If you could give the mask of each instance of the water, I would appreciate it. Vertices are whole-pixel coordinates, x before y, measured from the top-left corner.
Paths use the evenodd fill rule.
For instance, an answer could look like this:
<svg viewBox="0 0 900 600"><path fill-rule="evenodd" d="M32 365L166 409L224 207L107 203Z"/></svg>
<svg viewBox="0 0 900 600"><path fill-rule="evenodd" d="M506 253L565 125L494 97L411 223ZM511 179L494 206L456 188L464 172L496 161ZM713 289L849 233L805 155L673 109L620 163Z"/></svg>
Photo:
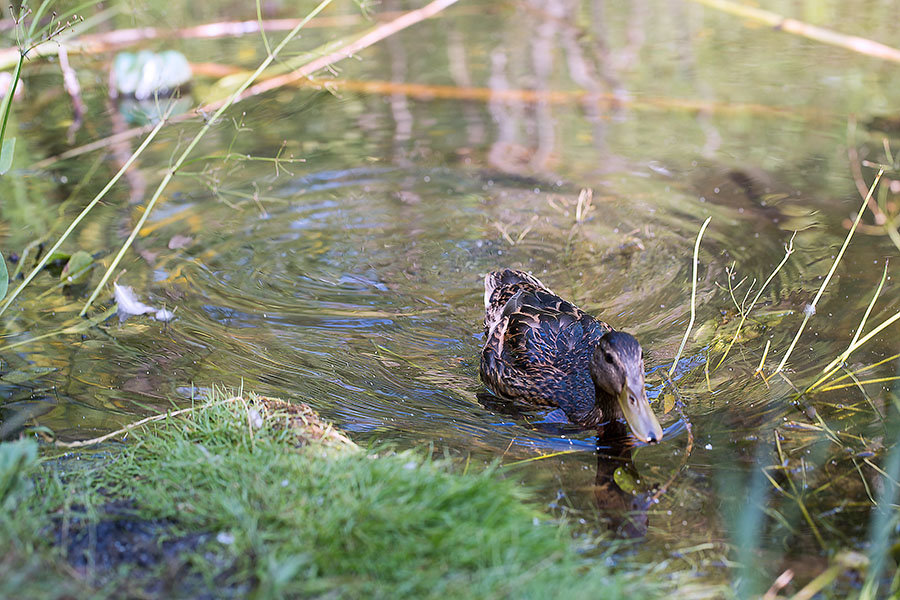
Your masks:
<svg viewBox="0 0 900 600"><path fill-rule="evenodd" d="M847 155L848 134L864 159L885 161L882 131L866 124L887 112L899 85L882 63L773 31L743 27L739 21L688 3L642 2L621 6L596 2L574 13L567 3L495 8L461 6L439 20L419 25L341 65L341 79L574 93L533 98L508 92L493 102L472 91L457 97L285 89L244 103L201 144L196 156L235 155L193 162L177 177L122 264L121 284L132 285L142 300L176 309L176 319L166 325L141 317L109 321L81 336L61 335L3 352L3 419L26 414L68 438L88 437L174 404L183 405L206 386L221 385L308 403L360 441L429 448L464 461L516 463L503 472L536 489L535 498L551 512L571 515L586 533L608 529L637 540L620 560L669 561L667 569L694 572L700 582L727 582L726 562L752 468L761 463L785 493L765 481L760 495L770 511L761 533L762 566L773 578L790 566L804 582L826 566L825 550L864 549L876 469L893 440L882 418L891 407L890 381L837 389L794 402L792 385L805 386L848 344L895 247L867 216L790 360L784 378L755 376L767 341L766 376L778 365L846 234L845 224L861 203ZM647 353L649 395L667 433L662 446L635 448L631 461L597 458L594 433L543 422L546 414L485 399L478 375L484 273L505 266L531 270L558 293L640 339ZM107 161L78 189L96 154L55 164L48 177L20 170L3 197L2 249L6 256L75 214L117 168ZM170 128L141 161L141 167L68 245L107 256L141 213L127 198L145 199L194 123ZM71 324L85 293L64 293L44 275L3 320L9 343ZM662 372L669 370L689 319L691 253L697 231L707 215L713 220L701 244L695 331L674 374L685 408L664 413ZM22 166L60 151L66 125L21 107ZM738 303L778 265L794 230L794 254L774 279L721 367L715 368L739 318L727 286L730 269ZM257 38L175 44L195 62L229 58L248 66L263 50ZM890 42L887 32L872 31L865 11L835 5L806 17ZM900 352L890 328L850 358L854 370ZM898 299L892 268L866 330L894 313ZM102 85L85 88L93 130L108 130ZM58 82L36 73L25 81L38 99ZM577 223L577 200L582 188L594 190L591 210ZM858 377L868 379L895 375L891 360ZM68 110L65 96L45 100L57 115ZM811 513L812 525L801 516L791 485ZM327 31L311 30L304 49L326 38ZM674 475L671 485L647 508L645 500ZM632 525L622 525L622 511L637 508ZM880 201L889 212L896 196L885 192ZM76 143L94 140L95 132L82 130ZM279 155L295 162L248 160ZM30 373L22 383L8 373Z"/></svg>

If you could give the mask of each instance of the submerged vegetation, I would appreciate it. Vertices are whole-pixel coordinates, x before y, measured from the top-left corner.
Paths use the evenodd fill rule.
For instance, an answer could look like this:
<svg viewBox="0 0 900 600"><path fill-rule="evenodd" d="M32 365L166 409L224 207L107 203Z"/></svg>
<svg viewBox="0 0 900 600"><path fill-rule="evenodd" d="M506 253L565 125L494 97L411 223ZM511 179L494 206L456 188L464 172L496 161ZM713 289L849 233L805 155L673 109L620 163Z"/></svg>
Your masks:
<svg viewBox="0 0 900 600"><path fill-rule="evenodd" d="M900 348L895 341L900 302L890 260L900 251L900 188L895 48L837 31L855 25L890 43L892 19L850 20L885 8L769 0L763 10L724 0L643 3L564 2L456 3L310 3L306 15L276 1L222 23L216 5L80 5L74 12L47 0L14 7L0 63L12 70L0 114L0 441L0 469L0 597L309 597L617 597L872 598L900 595L898 483L900 479ZM667 430L663 446L595 453L595 438L482 396L476 372L480 274L504 266L531 269L553 288L637 335L647 350L652 401ZM195 384L244 385L291 402L213 393L194 407ZM131 69L178 64L176 83L163 84ZM170 9L193 22L180 30L135 27L167 20ZM337 432L300 404L302 399L344 428ZM603 514L612 511L625 524L608 533ZM115 442L76 442L95 434Z"/></svg>

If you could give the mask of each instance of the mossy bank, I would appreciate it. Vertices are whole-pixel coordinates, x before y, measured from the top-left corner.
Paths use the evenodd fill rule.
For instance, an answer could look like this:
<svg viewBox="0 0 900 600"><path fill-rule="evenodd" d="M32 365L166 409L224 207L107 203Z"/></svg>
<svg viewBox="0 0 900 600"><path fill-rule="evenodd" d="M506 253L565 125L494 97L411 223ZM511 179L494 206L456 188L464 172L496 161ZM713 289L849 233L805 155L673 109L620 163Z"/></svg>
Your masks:
<svg viewBox="0 0 900 600"><path fill-rule="evenodd" d="M269 399L217 397L185 413L130 431L126 443L107 444L103 449L40 459L37 443L27 440L0 445L0 571L0 597L413 597L618 598L640 591L642 598L657 595L635 575L614 575L591 552L580 552L567 525L547 519L516 484L494 469L462 474L421 452L362 449L304 409Z"/></svg>

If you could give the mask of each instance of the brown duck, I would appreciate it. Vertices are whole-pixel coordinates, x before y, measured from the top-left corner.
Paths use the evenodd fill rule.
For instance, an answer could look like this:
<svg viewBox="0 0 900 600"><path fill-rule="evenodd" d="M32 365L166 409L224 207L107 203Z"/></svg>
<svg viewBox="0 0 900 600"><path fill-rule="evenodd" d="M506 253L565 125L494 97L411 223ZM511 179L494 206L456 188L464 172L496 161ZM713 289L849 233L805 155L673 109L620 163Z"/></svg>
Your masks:
<svg viewBox="0 0 900 600"><path fill-rule="evenodd" d="M506 269L489 273L485 278L485 343L481 354L480 377L494 393L504 398L528 403L561 408L573 423L591 428L611 419L623 417L636 437L645 442L656 443L662 439L662 429L648 402L644 385L643 351L634 336L616 330L554 294L534 276L520 271Z"/></svg>

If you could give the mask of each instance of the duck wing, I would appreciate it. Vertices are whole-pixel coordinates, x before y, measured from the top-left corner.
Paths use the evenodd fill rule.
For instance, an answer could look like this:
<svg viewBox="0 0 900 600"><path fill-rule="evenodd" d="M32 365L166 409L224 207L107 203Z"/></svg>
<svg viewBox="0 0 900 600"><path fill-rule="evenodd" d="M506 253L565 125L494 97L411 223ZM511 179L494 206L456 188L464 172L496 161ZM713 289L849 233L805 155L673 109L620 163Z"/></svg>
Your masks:
<svg viewBox="0 0 900 600"><path fill-rule="evenodd" d="M506 269L488 273L485 278L484 285L485 318L484 319L485 335L489 336L499 322L509 300L517 293L521 291L543 291L553 294L540 280L528 273L511 269Z"/></svg>
<svg viewBox="0 0 900 600"><path fill-rule="evenodd" d="M608 325L594 318L546 289L529 289L517 281L519 287L506 302L489 331L482 353L481 368L482 378L494 392L504 397L550 406L560 406L573 420L583 421L595 406L595 393L588 367L591 355L600 338L611 329Z"/></svg>
<svg viewBox="0 0 900 600"><path fill-rule="evenodd" d="M519 367L538 364L545 364L568 373L581 366L585 353L591 354L600 338L611 329L608 325L585 313L571 303L549 292L543 291L522 291L513 296L507 303L502 314L505 319L504 344L507 356Z"/></svg>

